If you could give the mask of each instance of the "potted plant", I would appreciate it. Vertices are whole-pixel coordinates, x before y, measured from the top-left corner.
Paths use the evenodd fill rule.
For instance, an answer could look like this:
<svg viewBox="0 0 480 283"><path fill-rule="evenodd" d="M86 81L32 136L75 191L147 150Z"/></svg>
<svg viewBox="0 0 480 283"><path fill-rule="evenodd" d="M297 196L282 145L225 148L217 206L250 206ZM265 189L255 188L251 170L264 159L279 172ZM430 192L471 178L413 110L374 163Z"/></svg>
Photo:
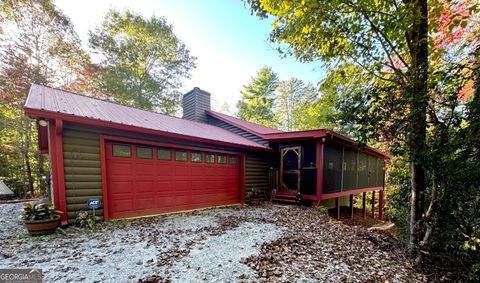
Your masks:
<svg viewBox="0 0 480 283"><path fill-rule="evenodd" d="M252 188L250 192L247 193L247 195L249 202L250 205L257 205L261 203L261 200L258 195L259 193L259 192L258 188Z"/></svg>
<svg viewBox="0 0 480 283"><path fill-rule="evenodd" d="M60 223L60 215L62 212L55 210L53 205L49 202L39 203L32 203L28 202L24 204L24 208L21 216L22 220L30 235L34 236L41 235L53 234L56 230Z"/></svg>

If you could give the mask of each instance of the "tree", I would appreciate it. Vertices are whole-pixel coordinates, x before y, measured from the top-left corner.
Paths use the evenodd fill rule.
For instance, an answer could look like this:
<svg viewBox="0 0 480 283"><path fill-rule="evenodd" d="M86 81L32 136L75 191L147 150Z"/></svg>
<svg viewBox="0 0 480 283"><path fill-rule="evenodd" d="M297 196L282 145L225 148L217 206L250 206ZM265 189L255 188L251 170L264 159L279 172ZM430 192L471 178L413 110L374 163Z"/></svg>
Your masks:
<svg viewBox="0 0 480 283"><path fill-rule="evenodd" d="M331 96L332 93L324 93L319 98L319 91L311 84L306 84L302 81L296 78L292 78L287 81L281 81L278 88L276 99L276 106L275 111L277 118L283 129L289 131L308 130L322 128L335 128L334 117L334 97Z"/></svg>
<svg viewBox="0 0 480 283"><path fill-rule="evenodd" d="M282 128L288 131L293 131L296 127L296 121L293 121L293 116L297 109L296 109L300 103L303 95L304 84L300 79L292 78L287 81L282 81L279 83L278 92L276 99L277 103L277 115L279 115L279 120L282 124Z"/></svg>
<svg viewBox="0 0 480 283"><path fill-rule="evenodd" d="M238 113L238 117L245 120L271 127L276 127L277 123L275 120L275 115L273 111L274 106L275 92L279 83L278 75L268 67L263 67L258 71L256 76L251 78L250 84L244 85L244 90L241 91L242 99L237 103Z"/></svg>
<svg viewBox="0 0 480 283"><path fill-rule="evenodd" d="M224 114L231 115L232 115L232 110L231 112L230 107L229 105L225 100L216 111L217 111Z"/></svg>
<svg viewBox="0 0 480 283"><path fill-rule="evenodd" d="M111 10L99 27L89 33L89 41L91 49L103 57L100 65L102 69L101 76L101 89L121 102L144 109L157 111L167 114L174 114L179 106L181 93L177 90L182 86L182 79L189 77L189 71L195 67L195 57L191 56L189 51L173 32L172 27L167 23L165 18L153 16L149 19L145 19L141 15L128 11L122 12Z"/></svg>
<svg viewBox="0 0 480 283"><path fill-rule="evenodd" d="M46 165L43 157L36 148L36 126L33 122L23 115L23 106L30 87L31 83L59 86L67 84L74 77L82 62L88 61L88 56L80 49L80 41L74 30L70 20L48 0L22 0L18 1L6 0L0 3L0 27L2 43L0 47L0 97L2 101L0 105L0 115L4 124L1 130L4 146L1 153L4 160L8 160L8 171L4 173L8 182L23 192L23 186L27 187L31 195L35 195L35 185L39 184L41 191L46 192L46 184L41 181L41 176L45 174Z"/></svg>
<svg viewBox="0 0 480 283"><path fill-rule="evenodd" d="M424 218L425 206L420 195L429 196L432 201L435 197L431 188L431 180L426 178L426 170L430 168L427 144L427 123L431 117L427 112L433 100L429 92L429 80L438 78L430 75L433 67L438 67L448 58L465 58L464 54L468 52L472 40L447 40L448 44L436 44L438 38L452 39L459 28L475 30L478 24L468 20L475 19L469 16L477 10L475 0L467 8L455 9L458 2L430 1L427 5L427 0L381 1L368 0L364 1L301 1L267 0L246 0L251 6L252 12L261 17L273 16L274 21L270 38L273 42L284 43L278 48L282 54L295 56L303 62L322 60L329 71L340 72L340 67L354 68L358 70L355 84L351 85L355 91L349 96L343 97L345 107L353 107L361 119L359 125L365 124L361 135L368 140L379 135L376 129L385 130L383 138L388 139L394 149L394 153L406 157L410 165L410 209L408 247L410 254L414 256L419 255L418 249L428 230L423 228L428 219ZM438 20L444 10L448 16L446 28ZM447 49L452 43L456 48ZM450 50L457 50L456 55ZM382 109L377 113L372 110ZM427 192L427 181L430 188Z"/></svg>

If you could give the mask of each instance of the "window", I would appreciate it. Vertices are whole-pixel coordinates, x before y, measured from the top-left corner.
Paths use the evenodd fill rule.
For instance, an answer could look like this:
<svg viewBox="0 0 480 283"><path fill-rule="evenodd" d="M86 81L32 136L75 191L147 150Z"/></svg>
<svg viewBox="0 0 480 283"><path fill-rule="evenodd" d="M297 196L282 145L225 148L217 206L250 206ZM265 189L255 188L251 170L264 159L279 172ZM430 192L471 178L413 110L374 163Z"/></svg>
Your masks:
<svg viewBox="0 0 480 283"><path fill-rule="evenodd" d="M164 149L158 148L157 151L157 159L160 160L171 160L171 150L169 149Z"/></svg>
<svg viewBox="0 0 480 283"><path fill-rule="evenodd" d="M229 164L233 165L237 164L237 157L229 157L228 162L229 160Z"/></svg>
<svg viewBox="0 0 480 283"><path fill-rule="evenodd" d="M153 157L153 150L152 148L142 147L138 147L137 145L136 152L136 156L137 158L146 159L152 159Z"/></svg>
<svg viewBox="0 0 480 283"><path fill-rule="evenodd" d="M205 162L208 163L215 163L215 155L213 154L205 154Z"/></svg>
<svg viewBox="0 0 480 283"><path fill-rule="evenodd" d="M222 164L226 164L227 160L226 161L226 156L220 155L218 155L217 158L217 163Z"/></svg>
<svg viewBox="0 0 480 283"><path fill-rule="evenodd" d="M197 163L202 162L202 154L200 153L191 153L191 160L192 162L196 162Z"/></svg>
<svg viewBox="0 0 480 283"><path fill-rule="evenodd" d="M132 156L131 147L127 145L112 145L112 155L115 157L122 157L129 158Z"/></svg>
<svg viewBox="0 0 480 283"><path fill-rule="evenodd" d="M175 160L178 161L188 161L188 153L185 151L175 151Z"/></svg>

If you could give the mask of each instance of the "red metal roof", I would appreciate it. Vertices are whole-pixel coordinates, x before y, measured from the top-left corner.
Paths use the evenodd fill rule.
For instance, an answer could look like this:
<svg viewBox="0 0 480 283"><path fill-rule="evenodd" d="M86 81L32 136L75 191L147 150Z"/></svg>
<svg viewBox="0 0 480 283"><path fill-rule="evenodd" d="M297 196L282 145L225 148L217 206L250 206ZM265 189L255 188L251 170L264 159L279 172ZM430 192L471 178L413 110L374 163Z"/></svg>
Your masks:
<svg viewBox="0 0 480 283"><path fill-rule="evenodd" d="M314 129L316 130L294 131L290 132L272 133L264 135L264 139L271 141L285 141L295 139L312 139L323 137L327 136L326 135L329 130L323 129Z"/></svg>
<svg viewBox="0 0 480 283"><path fill-rule="evenodd" d="M225 114L213 111L207 111L207 114L212 117L216 118L224 122L228 123L248 132L256 135L263 138L265 134L282 133L286 132L254 123L242 120Z"/></svg>
<svg viewBox="0 0 480 283"><path fill-rule="evenodd" d="M60 117L64 120L69 121L83 122L94 121L102 121L101 125L122 125L131 127L132 129L142 129L149 130L148 133L157 134L167 133L173 136L183 136L192 138L198 141L205 141L224 145L237 146L256 149L270 150L270 148L262 145L216 126L143 110L67 91L38 85L32 84L26 103L24 107L26 113L33 118L55 118Z"/></svg>
<svg viewBox="0 0 480 283"><path fill-rule="evenodd" d="M348 137L328 129L320 129L286 132L239 119L222 113L211 111L207 111L207 114L222 121L235 126L248 132L256 135L270 142L282 142L321 138L323 137L334 138L348 144L352 145L356 148L358 148L355 141ZM377 156L388 159L389 156L371 147L363 147L362 150L363 150Z"/></svg>
<svg viewBox="0 0 480 283"><path fill-rule="evenodd" d="M281 142L302 140L311 139L316 139L325 137L329 139L338 140L345 144L351 145L356 148L385 159L389 159L390 157L384 153L380 151L370 147L366 146L362 147L358 147L354 140L344 135L338 133L332 130L326 129L317 129L313 130L297 131L291 132L287 132L267 134L263 137L267 140L271 142Z"/></svg>

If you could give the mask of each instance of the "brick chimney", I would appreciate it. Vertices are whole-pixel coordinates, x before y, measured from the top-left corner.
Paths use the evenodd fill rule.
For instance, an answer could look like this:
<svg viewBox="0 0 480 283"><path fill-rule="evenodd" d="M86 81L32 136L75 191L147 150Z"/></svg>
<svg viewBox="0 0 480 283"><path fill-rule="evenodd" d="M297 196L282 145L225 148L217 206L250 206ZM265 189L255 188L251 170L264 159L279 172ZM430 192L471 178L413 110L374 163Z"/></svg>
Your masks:
<svg viewBox="0 0 480 283"><path fill-rule="evenodd" d="M204 91L197 87L195 87L190 91L183 96L183 119L184 119L207 123L207 116L206 111L211 110L211 97L210 99L211 94L205 91Z"/></svg>

